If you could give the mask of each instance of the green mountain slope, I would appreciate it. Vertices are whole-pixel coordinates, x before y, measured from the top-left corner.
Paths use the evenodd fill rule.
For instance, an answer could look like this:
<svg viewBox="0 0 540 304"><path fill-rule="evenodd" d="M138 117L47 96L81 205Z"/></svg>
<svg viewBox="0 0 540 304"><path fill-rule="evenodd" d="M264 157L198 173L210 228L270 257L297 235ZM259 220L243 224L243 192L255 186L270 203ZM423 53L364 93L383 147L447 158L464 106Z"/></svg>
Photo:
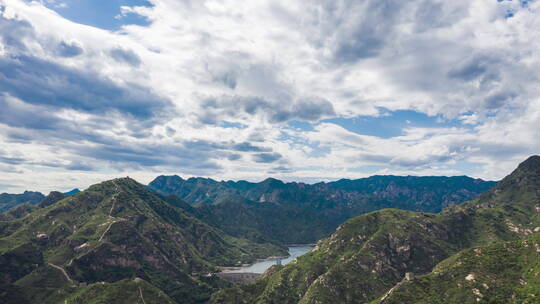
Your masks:
<svg viewBox="0 0 540 304"><path fill-rule="evenodd" d="M441 303L522 303L540 303L540 234L535 234L523 240L507 242L499 242L489 245L464 250L437 265L429 274L405 280L386 295L373 303L389 304L412 303L432 304Z"/></svg>
<svg viewBox="0 0 540 304"><path fill-rule="evenodd" d="M430 273L437 264L467 248L492 245L496 242L509 242L525 239L540 229L540 157L534 156L523 163L512 173L491 190L471 202L451 207L439 214L419 213L389 209L371 213L351 219L342 225L330 237L319 242L316 249L254 284L216 293L213 298L213 303L367 303L383 296L393 287L402 281L406 273L421 275Z"/></svg>
<svg viewBox="0 0 540 304"><path fill-rule="evenodd" d="M85 286L77 286L67 279L61 270L49 265L37 269L30 274L17 281L12 292L13 294L17 293L22 296L16 301L7 301L4 303L30 304L33 303L65 303L92 304L119 303L131 304L134 303L157 303L155 304L168 303L176 303L162 291L145 281L139 278L129 279L125 279L111 283L107 282L99 282Z"/></svg>
<svg viewBox="0 0 540 304"><path fill-rule="evenodd" d="M335 229L335 224L327 218L324 214L310 208L302 208L286 206L279 204L263 204L243 199L241 200L227 200L215 205L202 205L195 209L194 215L201 220L219 228L229 234L234 236L248 239L259 242L268 242L280 244L314 243L318 240L328 235L329 231Z"/></svg>
<svg viewBox="0 0 540 304"><path fill-rule="evenodd" d="M47 207L35 210L20 218L0 223L0 283L5 290L23 288L28 280L47 282L46 274L56 270L56 277L59 271L69 282L68 289L60 288L58 293L65 289L66 296L80 290L71 290L69 286L81 287L101 282L115 283L121 280L138 277L157 287L178 303L196 303L205 300L214 289L224 283L214 278L192 279L191 272L211 272L219 265L231 265L248 262L254 259L282 253L282 249L271 245L261 245L229 236L188 215L185 211L170 204L131 179L117 179L92 186L87 190L59 201ZM28 294L28 300L46 298L46 289L42 289L33 294ZM50 303L57 303L56 299L52 299Z"/></svg>
<svg viewBox="0 0 540 304"><path fill-rule="evenodd" d="M355 180L341 180L329 183L319 183L311 185L302 183L287 183L274 179L267 179L259 183L252 183L244 181L234 181L220 182L205 178L192 178L185 180L177 176L160 176L149 184L150 189L164 195L174 194L196 207L196 216L215 225L226 232L239 237L283 243L311 243L329 235L340 224L352 217L369 212L385 208L396 208L417 211L438 212L444 207L475 198L480 193L490 188L495 183L464 177L419 177L377 176Z"/></svg>
<svg viewBox="0 0 540 304"><path fill-rule="evenodd" d="M123 304L131 304L135 303L148 304L174 304L174 301L161 291L152 285L138 278L131 280L123 280L113 283L98 283L90 285L79 290L73 295L67 298L67 303L80 304L104 304L108 303Z"/></svg>

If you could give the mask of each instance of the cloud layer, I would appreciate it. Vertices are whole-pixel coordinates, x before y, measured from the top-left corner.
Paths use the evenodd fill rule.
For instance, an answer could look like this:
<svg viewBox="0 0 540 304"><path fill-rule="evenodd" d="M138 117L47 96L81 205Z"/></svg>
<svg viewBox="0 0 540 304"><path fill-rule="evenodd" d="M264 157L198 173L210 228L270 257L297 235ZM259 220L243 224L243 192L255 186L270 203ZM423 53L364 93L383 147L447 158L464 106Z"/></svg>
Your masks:
<svg viewBox="0 0 540 304"><path fill-rule="evenodd" d="M114 31L72 22L53 10L70 4L59 1L41 3L19 0L0 0L0 163L2 191L18 191L29 188L43 191L79 187L110 177L129 174L144 182L156 174L166 173L258 180L270 175L284 179L311 181L381 174L471 175L489 179L501 178L526 156L540 152L540 89L538 85L540 76L540 3L536 1L466 1L388 0L250 1L240 6L237 1L219 0L190 1L154 0L151 6L122 7L118 20L134 14L146 22L141 25L127 24ZM375 136L370 127L351 127L357 119L382 119L390 114L402 122L396 136ZM418 112L428 123L422 124L399 114L404 110Z"/></svg>

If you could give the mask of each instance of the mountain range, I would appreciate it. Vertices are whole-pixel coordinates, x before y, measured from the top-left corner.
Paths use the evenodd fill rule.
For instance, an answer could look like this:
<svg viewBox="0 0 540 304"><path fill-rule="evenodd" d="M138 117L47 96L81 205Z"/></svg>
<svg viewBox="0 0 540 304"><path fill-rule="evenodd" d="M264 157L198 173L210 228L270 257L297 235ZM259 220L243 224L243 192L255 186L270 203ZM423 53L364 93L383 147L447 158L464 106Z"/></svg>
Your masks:
<svg viewBox="0 0 540 304"><path fill-rule="evenodd" d="M538 303L540 293L540 156L532 156L498 184L464 177L414 177L376 176L364 179L313 184L287 183L270 178L260 183L238 182L221 182L201 178L183 179L177 176L161 176L146 186L126 177L103 182L76 194L54 192L31 204L21 204L0 215L0 302L25 304L50 303L303 303ZM285 255L288 242L306 243L317 240L316 248L285 266L273 266L254 282L242 285L232 285L214 274L224 266L237 266L270 256Z"/></svg>
<svg viewBox="0 0 540 304"><path fill-rule="evenodd" d="M30 191L26 191L21 194L14 194L4 193L0 194L0 213L7 211L22 204L35 205L42 201L45 197L42 193L38 192Z"/></svg>
<svg viewBox="0 0 540 304"><path fill-rule="evenodd" d="M77 299L87 299L90 294L110 294L113 298L128 289L133 290L135 298L149 298L161 293L164 302L197 303L209 297L210 293L227 283L215 278L198 275L217 271L216 266L230 266L246 263L271 255L282 255L286 253L285 249L269 244L258 244L242 239L232 237L190 216L180 209L163 200L132 179L123 178L97 184L82 192L50 204L35 208L25 215L6 221L0 221L0 282L2 293L18 299L9 299L9 303L59 303L64 301L78 303Z"/></svg>
<svg viewBox="0 0 540 304"><path fill-rule="evenodd" d="M337 226L352 217L383 208L396 208L415 211L438 212L446 207L472 199L492 187L496 183L462 176L452 177L376 176L354 180L343 179L335 182L310 184L300 183L285 183L279 180L269 178L259 183L226 181L219 182L209 178L195 178L183 179L178 176L159 176L148 185L149 189L163 195L174 195L197 207L193 209L195 216L220 228L230 234L260 242L272 242L285 244L304 243L314 243L333 232Z"/></svg>
<svg viewBox="0 0 540 304"><path fill-rule="evenodd" d="M346 220L355 216L384 208L397 208L407 210L430 212L438 212L445 207L475 198L479 194L493 186L495 182L485 181L464 176L450 177L378 176L354 180L343 179L334 182L310 184L300 183L285 183L279 180L270 178L258 183L243 181L217 181L207 178L195 178L183 179L178 176L159 176L148 185L148 189L161 195L167 200L191 215L233 236L247 239L260 243L288 244L307 243L314 243L333 232L335 228ZM3 211L11 211L0 216L3 220L20 217L31 211L34 205L49 205L64 197L78 193L78 188L64 194L53 190L46 198L42 193L28 191L23 194L2 194L5 199L0 199L0 206L4 206Z"/></svg>
<svg viewBox="0 0 540 304"><path fill-rule="evenodd" d="M335 233L319 242L314 250L286 266L273 266L262 279L249 285L226 289L214 294L211 303L454 303L540 303L540 156L534 156L520 164L516 170L491 189L470 202L449 207L438 214L389 209L369 213L349 220L338 227Z"/></svg>
<svg viewBox="0 0 540 304"><path fill-rule="evenodd" d="M45 199L45 195L39 192L31 191L25 191L24 193L18 194L14 194L4 193L0 194L0 213L6 212L11 210L23 204L31 205L37 205ZM60 194L68 196L80 192L80 190L76 188L69 191L69 192L62 193ZM61 193L56 191L52 191L56 193Z"/></svg>

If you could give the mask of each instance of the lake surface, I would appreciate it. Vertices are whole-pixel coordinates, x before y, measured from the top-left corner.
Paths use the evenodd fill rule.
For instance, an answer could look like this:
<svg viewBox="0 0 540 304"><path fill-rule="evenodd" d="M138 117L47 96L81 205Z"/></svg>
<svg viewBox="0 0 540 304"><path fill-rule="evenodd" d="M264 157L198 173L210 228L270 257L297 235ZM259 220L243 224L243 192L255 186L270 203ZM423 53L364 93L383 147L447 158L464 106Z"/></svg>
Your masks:
<svg viewBox="0 0 540 304"><path fill-rule="evenodd" d="M249 266L241 267L237 269L232 270L228 270L222 271L228 273L263 273L269 268L273 265L277 264L279 260L281 260L281 264L285 265L289 263L298 257L311 251L315 246L295 246L293 247L288 247L289 257L280 259L272 259L257 262Z"/></svg>

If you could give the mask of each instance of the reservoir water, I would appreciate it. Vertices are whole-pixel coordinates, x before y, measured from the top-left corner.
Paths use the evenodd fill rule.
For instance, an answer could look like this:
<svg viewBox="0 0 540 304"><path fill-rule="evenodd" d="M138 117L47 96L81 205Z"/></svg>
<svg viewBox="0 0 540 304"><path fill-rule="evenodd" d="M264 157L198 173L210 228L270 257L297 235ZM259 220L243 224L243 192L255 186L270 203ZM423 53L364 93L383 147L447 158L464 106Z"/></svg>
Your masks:
<svg viewBox="0 0 540 304"><path fill-rule="evenodd" d="M226 270L222 272L229 273L258 273L262 274L269 268L273 265L277 264L279 259L281 260L281 264L285 265L289 263L298 257L311 251L315 246L292 246L288 247L289 257L285 258L275 259L270 259L262 261L257 262L249 266L241 267L231 270Z"/></svg>

